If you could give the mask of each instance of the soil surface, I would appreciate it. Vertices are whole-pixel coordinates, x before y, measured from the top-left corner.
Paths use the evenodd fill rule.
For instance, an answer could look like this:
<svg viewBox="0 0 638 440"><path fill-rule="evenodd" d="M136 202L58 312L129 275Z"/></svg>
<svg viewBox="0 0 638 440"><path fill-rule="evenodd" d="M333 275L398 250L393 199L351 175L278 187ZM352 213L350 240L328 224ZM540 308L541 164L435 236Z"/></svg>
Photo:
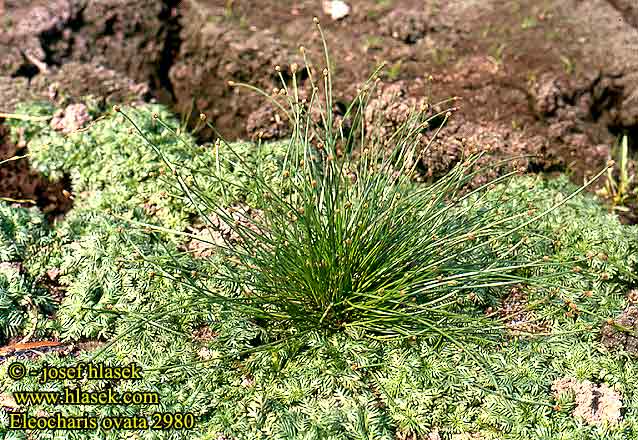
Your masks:
<svg viewBox="0 0 638 440"><path fill-rule="evenodd" d="M335 94L340 108L354 98L356 89L381 62L387 63L381 74L384 90L401 89L400 100L429 98L431 102L458 95L459 110L441 135L444 140L423 163L427 173L437 174L451 168L458 156L453 140L464 138L483 145L493 145L499 155L532 154L536 159L524 162L529 171L567 171L578 184L601 169L613 155L612 146L620 134L629 133L632 155L638 146L638 8L634 0L431 0L350 0L350 15L335 22L323 12L320 0L181 0L103 0L95 3L82 0L27 1L0 0L0 81L0 111L9 111L22 99L65 99L65 105L90 92L109 102L158 99L184 115L206 112L225 138L249 138L262 131L273 139L288 133L271 107L261 97L228 86L228 81L247 82L269 91L281 85L273 66L280 65L284 79L289 82L291 64L305 65L298 46L303 45L318 68L323 68L321 42L311 17L318 16L332 55ZM379 107L385 118L396 114Z"/></svg>
<svg viewBox="0 0 638 440"><path fill-rule="evenodd" d="M70 209L72 204L67 187L69 182L67 180L51 182L30 168L27 158L17 160L8 162L0 166L0 199L5 199L23 206L39 206L43 213L47 214L50 220ZM0 161L24 154L24 148L15 145L9 138L6 127L0 126Z"/></svg>

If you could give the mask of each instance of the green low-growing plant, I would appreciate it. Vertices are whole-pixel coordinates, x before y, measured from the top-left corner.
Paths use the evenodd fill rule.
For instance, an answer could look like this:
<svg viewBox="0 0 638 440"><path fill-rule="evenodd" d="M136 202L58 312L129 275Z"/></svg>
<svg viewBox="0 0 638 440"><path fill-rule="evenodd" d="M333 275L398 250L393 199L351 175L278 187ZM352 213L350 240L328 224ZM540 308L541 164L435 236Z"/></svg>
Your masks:
<svg viewBox="0 0 638 440"><path fill-rule="evenodd" d="M623 225L589 194L570 197L577 189L564 178L548 181L539 176L511 177L485 192L466 197L458 210L497 206L503 218L512 218L509 230L548 210L547 214L519 231L522 237L511 236L513 245L526 235L533 242L513 250L522 261L549 256L568 265L578 260L583 272L566 271L552 280L559 290L547 301L543 291L529 292L527 305L545 324L545 331L531 338L515 338L504 332L497 345L486 346L480 341L465 341L463 350L450 343L433 344L426 337L407 343L352 338L343 332L310 332L303 345L291 343L269 353L263 343L278 334L276 325L268 326L192 290L161 275L181 275L186 264L208 283L208 290L218 286L220 256L189 261L169 244L128 226L127 222L93 207L110 205L109 184L100 192L77 193L73 210L52 227L55 241L41 250L60 271L68 287L58 319L65 324L59 331L69 340L100 336L108 339L107 350L63 357L53 352L28 362L29 368L40 368L43 363L72 366L78 362L98 359L121 364L134 360L144 368L144 381L114 383L115 390L159 391L162 401L161 406L100 406L89 409L91 415L148 415L155 411L193 411L198 418L195 430L184 432L135 432L142 438L191 438L230 439L367 438L425 437L437 429L443 439L474 433L486 439L627 439L636 435L635 363L621 353L609 353L598 343L599 322L617 315L625 306L624 292L637 284L638 229ZM573 395L555 402L550 390L553 380L567 376L613 386L622 394L625 410L621 423L606 427L589 426L572 417ZM218 147L223 159L240 150L246 167L220 160L220 173L228 180L238 182L232 204L249 200L238 188L260 186L248 178L256 163L279 169L286 157L277 153L265 164L257 145L242 143ZM119 439L124 432L31 431L33 438L84 439L90 436ZM42 390L35 377L16 382L7 378L7 361L0 366L0 388L8 392L21 389ZM499 288L477 296L488 300L484 306L467 298L460 307L468 314L482 312L486 306L500 307ZM144 217L136 207L124 206L118 216L168 226L155 217ZM38 410L82 416L86 407L41 405ZM24 431L2 431L8 424L8 416L0 411L0 437L25 439ZM73 381L50 383L51 391L78 385ZM28 263L34 275L51 264ZM99 302L93 302L91 286L103 289ZM579 312L571 317L568 300L578 305ZM406 194L422 187L405 181ZM203 341L197 335L203 325L210 336ZM102 390L99 383L83 385L88 390ZM129 132L125 124L119 124L118 137ZM136 249L149 256L150 262L142 261ZM137 117L151 119L152 112L141 112ZM216 155L214 147L199 153ZM80 172L82 164L68 164ZM177 209L187 197L176 199ZM210 184L219 196L223 189ZM31 328L26 312L25 331ZM162 182L161 174L148 178ZM138 138L137 149L146 148ZM494 389L492 373L500 388ZM503 327L496 319L489 324Z"/></svg>
<svg viewBox="0 0 638 440"><path fill-rule="evenodd" d="M138 263L134 257L137 245L144 252L158 257L169 254L185 241L184 237L163 235L160 240L149 239L144 232L129 227L129 220L148 222L167 228L184 228L190 224L197 211L176 186L162 161L146 147L143 140L109 113L101 113L99 108L91 108L90 113L95 119L84 130L66 135L52 129L47 122L56 109L47 103L21 103L17 114L9 120L12 136L24 136L32 164L42 173L54 180L63 176L70 176L73 198L73 209L53 225L48 225L37 210L15 209L3 204L0 211L1 230L0 261L21 261L26 271L36 277L48 278L47 271L54 270L56 283L64 294L53 328L63 339L108 338L114 332L120 314L99 312L113 308L144 306L165 281L161 277L151 278L152 266ZM151 117L156 113L164 120L181 127L180 123L161 106L148 105L124 108L173 161L186 164L201 175L216 166L216 156L229 154L226 146L197 147L189 135L184 132L178 141ZM237 164L224 163L218 173L239 184L234 188L224 188L212 179L200 180L200 184L226 204L246 203L257 204L236 188L254 185ZM261 167L265 175L274 175L285 156L285 144L273 143L262 148L259 155L253 154L253 144L238 141L231 147L244 157L245 165L251 168L265 164ZM163 243L167 237L171 243Z"/></svg>
<svg viewBox="0 0 638 440"><path fill-rule="evenodd" d="M47 234L45 225L46 221L40 212L36 209L29 209L14 207L5 202L0 201L0 263L5 262L19 262L23 260L29 249L39 244L39 241Z"/></svg>
<svg viewBox="0 0 638 440"><path fill-rule="evenodd" d="M218 172L229 164L239 163L254 186L239 188L261 202L259 212L224 206L218 195L199 184L202 177L168 157L126 112L120 112L166 163L181 189L211 229L220 234L219 219L238 238L218 246L226 264L216 280L222 285L232 279L233 295L201 283L188 267L179 277L164 273L172 279L190 286L213 304L222 303L245 314L269 329L271 336L279 331L297 337L313 331L345 331L353 335L383 338L412 338L418 336L459 344L461 340L495 336L503 326L498 322L488 320L466 303L468 295L483 303L502 294L504 286L523 285L543 290L553 285L539 270L551 266L554 278L571 270L567 262L545 261L540 254L522 258L521 248L540 245L524 235L523 229L555 209L560 203L511 226L528 215L527 209L503 217L498 210L499 202L487 203L487 189L515 175L511 173L465 194L466 184L482 170L472 170L482 153L471 153L447 175L432 185L416 187L409 178L415 174L420 151L415 150L419 136L437 122L439 130L451 115L453 108L433 114L428 106L414 110L396 132L381 140L370 134L360 118L375 89L374 77L365 83L340 122L334 119L331 68L324 69L321 92L309 66L310 100L301 99L297 76L298 66L293 66L290 86L277 68L288 107L270 99L290 120L292 133L276 187L258 170L251 169L228 143L220 141L231 153L221 158L205 177L233 189L238 184ZM156 114L153 118L168 131L176 132ZM266 93L248 85L230 83L262 93ZM326 67L331 64L324 42ZM317 105L319 92L324 106Z"/></svg>
<svg viewBox="0 0 638 440"><path fill-rule="evenodd" d="M20 272L20 264L0 263L0 344L5 344L12 338L16 338L26 331L30 336L34 334L44 317L53 310L53 300L46 290L38 286L35 281L25 274Z"/></svg>
<svg viewBox="0 0 638 440"><path fill-rule="evenodd" d="M281 439L318 438L357 439L365 436L393 440L399 435L426 436L437 429L443 439L472 432L486 439L604 439L624 440L637 434L635 363L623 353L609 353L599 345L597 327L588 330L591 320L585 312L572 319L565 316L570 308L544 303L532 309L541 316L551 316L550 334L531 338L503 338L509 343L488 347L469 342L462 351L450 343L435 348L424 339L411 343L380 342L354 339L340 332L309 337L303 351L293 345L273 353L263 351L246 354L262 337L259 329L242 315L220 312L219 307L198 307L175 283L148 285L144 299L118 304L119 319L112 321L117 341L98 359L119 363L135 360L144 368L144 381L114 383L115 390L159 391L162 401L161 406L93 406L88 412L97 416L124 414L147 415L155 411L193 411L198 418L195 430L184 432L138 432L141 438L174 438ZM613 274L608 279L595 281L592 296L574 300L585 310L595 310L601 318L614 317L625 305L623 294L637 279L638 229L623 225L590 195L580 194L532 225L533 233L560 240L555 258L573 259L592 251L596 255L586 261L597 271ZM552 381L567 376L611 385L621 393L625 407L621 423L604 427L588 426L572 416L574 396L565 396L558 402L550 395ZM568 198L577 188L564 179L549 180L527 175L496 186L487 198L498 202L506 214L529 206L543 211ZM92 435L110 439L122 438L122 430L99 433L79 431L32 431L33 438L84 439ZM73 366L80 361L94 360L95 352L84 351L75 356L61 357L54 352L28 362L29 368L39 368L44 363ZM7 379L7 361L0 366L0 390L42 390L35 377L18 382ZM581 290L582 275L574 272L561 277L561 293ZM476 351L490 367L502 388L503 394L493 391L490 377L469 353ZM61 409L65 414L79 416L87 409L77 406L42 406L36 408L52 414ZM8 416L0 411L0 434L9 439L23 439L27 436L21 431L1 431L8 423ZM201 342L192 337L203 322L214 337ZM74 381L50 383L50 390L77 385ZM131 267L111 265L110 271L124 275ZM100 391L99 383L87 383L82 389ZM110 228L111 242L127 236L114 233ZM180 295L181 309L176 307L174 295ZM558 411L551 409L557 402L562 407ZM137 289L124 285L130 294ZM164 267L172 260L166 255ZM87 272L77 273L78 280Z"/></svg>
<svg viewBox="0 0 638 440"><path fill-rule="evenodd" d="M630 160L628 136L624 134L613 150L614 157L617 157L618 171L616 174L613 168L608 169L607 174L607 179L604 187L599 190L600 195L610 200L613 209L622 212L629 212L630 208L626 206L630 201L635 201L637 194L635 186L634 188L635 175L630 173Z"/></svg>
<svg viewBox="0 0 638 440"><path fill-rule="evenodd" d="M28 331L34 331L39 318L52 310L53 302L50 296L45 290L39 287L29 274L21 272L22 263L47 235L44 218L37 210L13 207L4 202L0 201L0 344L6 343L9 339L19 336L29 322L33 323Z"/></svg>
<svg viewBox="0 0 638 440"><path fill-rule="evenodd" d="M598 343L600 323L625 308L624 292L638 284L638 234L563 178L552 181L509 174L470 192L463 186L477 171L472 166L478 156L470 152L451 173L432 185L416 185L410 178L418 160L414 139L424 130L435 130L449 115L416 110L400 129L382 140L371 137L359 118L375 86L367 82L340 124L331 116L330 71L324 77L325 106L313 120L319 86L304 104L292 73L292 85L283 82L294 130L290 141L274 144L218 143L205 149L198 149L161 107L118 109L140 130L135 134L117 115L89 127L88 135L64 138L31 120L23 128L33 136L32 148L41 168L74 176L75 207L38 246L28 245L30 222L10 211L26 229L9 227L7 237L24 237L23 245L10 247L11 262L24 258L34 276L54 265L66 290L56 330L66 340L98 337L108 341L100 350L66 357L53 352L26 362L30 368L99 359L121 364L136 360L144 370L144 380L112 383L117 391L159 391L162 400L158 406L91 406L90 415L149 415L155 411L188 411L197 414L196 429L186 432L6 431L7 415L0 411L0 435L9 438L119 438L128 434L139 438L282 439L426 438L437 430L442 438L529 439L627 439L637 434L635 362L623 353L609 353ZM553 397L552 381L566 377L608 384L622 394L624 413L617 425L590 426L573 417L574 396ZM524 319L542 325L538 333L506 331L510 321L522 318L496 312L512 289L525 292L524 311L535 315ZM0 365L0 390L43 389L33 377L10 382L6 362ZM219 250L214 256L202 258L181 250L186 242L199 239ZM160 190L171 193L156 216L143 207ZM86 407L42 405L38 410L81 416ZM207 225L211 238L193 234L182 228L197 217ZM88 138L93 161L72 154ZM50 383L51 391L78 384L73 381ZM88 390L101 390L102 382L82 384ZM33 279L25 275L26 283L9 283L29 289ZM154 161L140 173L139 159Z"/></svg>

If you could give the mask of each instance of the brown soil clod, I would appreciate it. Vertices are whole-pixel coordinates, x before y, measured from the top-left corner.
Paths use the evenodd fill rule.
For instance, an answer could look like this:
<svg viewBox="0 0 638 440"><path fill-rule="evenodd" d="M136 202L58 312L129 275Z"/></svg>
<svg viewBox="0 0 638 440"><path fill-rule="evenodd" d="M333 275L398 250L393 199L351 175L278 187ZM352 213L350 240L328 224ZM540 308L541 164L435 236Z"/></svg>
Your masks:
<svg viewBox="0 0 638 440"><path fill-rule="evenodd" d="M634 355L638 355L638 306L631 304L624 310L620 316L605 324L602 329L601 336L601 341L604 346L611 350L621 350ZM636 295L630 294L630 299Z"/></svg>
<svg viewBox="0 0 638 440"><path fill-rule="evenodd" d="M19 205L27 207L36 205L48 216L50 220L67 212L72 207L72 200L67 196L70 190L69 179L57 182L52 182L40 175L34 170L30 168L27 157L0 165L0 198L6 199ZM22 154L23 152L9 140L8 130L0 124L0 161Z"/></svg>
<svg viewBox="0 0 638 440"><path fill-rule="evenodd" d="M587 380L581 382L570 378L565 378L554 381L552 389L555 398L557 398L562 394L572 392L574 393L576 406L573 412L573 416L583 420L588 424L592 425L615 424L619 423L623 417L621 412L623 405L620 393L612 389L606 384L597 385Z"/></svg>
<svg viewBox="0 0 638 440"><path fill-rule="evenodd" d="M623 18L632 26L638 30L638 4L633 0L608 0L606 1L622 14Z"/></svg>
<svg viewBox="0 0 638 440"><path fill-rule="evenodd" d="M425 37L426 34L431 31L437 31L441 26L437 21L437 16L418 9L414 10L410 10L396 9L391 12L380 21L382 33L407 44L413 44Z"/></svg>
<svg viewBox="0 0 638 440"><path fill-rule="evenodd" d="M86 105L80 103L78 104L72 104L63 109L56 111L51 120L50 125L54 130L67 134L77 131L84 127L91 119Z"/></svg>

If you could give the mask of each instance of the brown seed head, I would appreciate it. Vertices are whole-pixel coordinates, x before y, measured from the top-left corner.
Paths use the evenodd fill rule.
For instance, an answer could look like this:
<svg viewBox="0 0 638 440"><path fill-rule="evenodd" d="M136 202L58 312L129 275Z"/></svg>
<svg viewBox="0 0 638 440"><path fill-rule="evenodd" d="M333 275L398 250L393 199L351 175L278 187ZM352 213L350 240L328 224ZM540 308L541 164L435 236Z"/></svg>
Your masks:
<svg viewBox="0 0 638 440"><path fill-rule="evenodd" d="M568 305L568 307L574 311L577 311L578 309L577 305L573 302L569 302Z"/></svg>

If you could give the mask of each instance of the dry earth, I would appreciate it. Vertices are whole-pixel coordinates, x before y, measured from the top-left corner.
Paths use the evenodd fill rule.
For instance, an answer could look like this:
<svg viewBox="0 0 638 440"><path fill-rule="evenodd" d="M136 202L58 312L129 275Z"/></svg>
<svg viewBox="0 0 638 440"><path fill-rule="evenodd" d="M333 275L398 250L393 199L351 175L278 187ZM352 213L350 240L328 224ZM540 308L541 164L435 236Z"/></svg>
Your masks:
<svg viewBox="0 0 638 440"><path fill-rule="evenodd" d="M460 96L460 110L444 132L451 141L442 142L424 165L429 174L444 172L457 158L453 140L464 138L483 145L495 145L499 154L525 153L539 156L525 163L529 171L568 171L578 183L601 168L610 155L610 147L618 135L627 131L635 144L638 134L638 9L632 0L454 0L450 1L366 0L351 3L351 14L336 22L323 14L320 0L263 0L259 2L215 0L103 0L95 3L84 0L29 1L0 0L0 53L0 111L11 111L17 102L28 98L48 99L69 103L90 92L109 102L158 99L183 114L202 111L208 114L226 138L252 137L261 130L276 138L287 134L271 108L259 98L229 87L226 81L250 82L268 90L280 86L273 67L280 64L286 80L291 63L303 63L298 48L303 44L317 63L321 60L320 40L310 18L319 16L333 57L337 114L352 98L358 86L382 60L388 64L382 74L385 87L401 87L401 100ZM1 195L16 195L4 188ZM19 189L21 178L14 179Z"/></svg>

